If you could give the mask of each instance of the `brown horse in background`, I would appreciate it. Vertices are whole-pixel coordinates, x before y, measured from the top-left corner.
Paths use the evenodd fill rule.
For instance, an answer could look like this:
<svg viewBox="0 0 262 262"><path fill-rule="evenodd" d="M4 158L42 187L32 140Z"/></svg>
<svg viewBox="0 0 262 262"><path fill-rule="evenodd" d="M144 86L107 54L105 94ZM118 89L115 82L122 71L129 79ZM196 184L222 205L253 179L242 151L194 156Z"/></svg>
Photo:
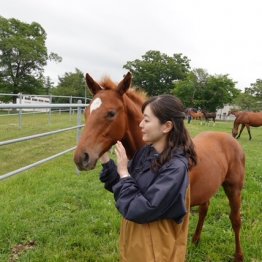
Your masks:
<svg viewBox="0 0 262 262"><path fill-rule="evenodd" d="M131 80L131 75L129 72L117 86L111 81L98 84L86 73L86 80L87 84L94 96L89 107L87 107L85 112L86 124L75 153L74 160L80 170L88 170L94 168L100 156L119 140L122 142L127 152L128 158L131 158L136 151L143 146L142 136L139 124L143 117L141 110L141 106L145 98L140 96L136 92L128 90ZM205 132L196 136L193 140L195 145L198 158L198 163L190 172L191 206L200 206L199 213L199 220L193 238L194 244L199 242L203 225L208 209L210 200L216 193L222 185L229 200L231 210L230 214L230 218L235 235L235 261L243 261L243 255L240 243L240 234L241 220L240 216L241 198L241 192L243 185L245 169L245 156L241 147L237 141L228 134L219 132Z"/></svg>
<svg viewBox="0 0 262 262"><path fill-rule="evenodd" d="M231 114L235 116L236 117L243 111L233 110L229 110L228 114L226 115L229 116Z"/></svg>
<svg viewBox="0 0 262 262"><path fill-rule="evenodd" d="M189 113L194 120L202 120L203 118L203 113L198 111L199 112L189 111Z"/></svg>
<svg viewBox="0 0 262 262"><path fill-rule="evenodd" d="M200 120L200 124L202 124L203 117L203 113L194 108L187 108L185 111L186 115L190 117L188 123L190 123L192 119L195 120Z"/></svg>
<svg viewBox="0 0 262 262"><path fill-rule="evenodd" d="M202 112L207 123L209 123L209 119L212 119L213 121L213 125L215 125L216 117L216 113L214 112L208 112L205 110L201 110L201 112Z"/></svg>
<svg viewBox="0 0 262 262"><path fill-rule="evenodd" d="M246 127L249 135L249 140L253 139L252 138L250 130L250 126L253 127L257 127L262 126L262 112L238 112L238 113L235 120L234 121L232 132L233 137L240 138L242 132L244 128L245 127ZM241 125L241 126L239 134L238 135L238 130L240 123Z"/></svg>

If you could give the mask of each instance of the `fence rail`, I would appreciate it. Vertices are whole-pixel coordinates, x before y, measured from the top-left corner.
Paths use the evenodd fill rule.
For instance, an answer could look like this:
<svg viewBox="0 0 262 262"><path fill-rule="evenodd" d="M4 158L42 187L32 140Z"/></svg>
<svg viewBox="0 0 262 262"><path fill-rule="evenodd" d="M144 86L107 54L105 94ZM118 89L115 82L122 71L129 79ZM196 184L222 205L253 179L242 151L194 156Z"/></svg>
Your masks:
<svg viewBox="0 0 262 262"><path fill-rule="evenodd" d="M34 135L10 140L5 140L7 141L0 142L0 146L16 143L25 141L30 140L37 138L48 136L50 135L59 133L71 130L76 129L80 127L82 127L85 125L81 125L77 126L61 129L44 133Z"/></svg>
<svg viewBox="0 0 262 262"><path fill-rule="evenodd" d="M31 103L33 104L0 104L0 109L20 109L27 108L31 109L38 108L71 108L75 107L76 108L86 106L89 104L76 103L72 104L63 104L65 103L57 104L35 104Z"/></svg>
<svg viewBox="0 0 262 262"><path fill-rule="evenodd" d="M78 142L80 135L80 131L83 126L83 124L81 124L81 108L88 106L90 104L83 104L79 100L77 104L0 104L0 109L13 108L17 109L28 108L77 108L77 125L72 127L56 130L49 132L38 134L37 134L30 136L3 141L0 142L0 146L6 146L10 144L18 143L24 141L30 140L63 132L64 132L75 129L77 130L76 138ZM46 158L29 165L23 167L7 173L2 175L0 175L0 180L2 180L15 175L22 172L30 169L41 164L63 155L69 152L75 150L76 146L73 147ZM79 172L77 169L77 173L79 174Z"/></svg>

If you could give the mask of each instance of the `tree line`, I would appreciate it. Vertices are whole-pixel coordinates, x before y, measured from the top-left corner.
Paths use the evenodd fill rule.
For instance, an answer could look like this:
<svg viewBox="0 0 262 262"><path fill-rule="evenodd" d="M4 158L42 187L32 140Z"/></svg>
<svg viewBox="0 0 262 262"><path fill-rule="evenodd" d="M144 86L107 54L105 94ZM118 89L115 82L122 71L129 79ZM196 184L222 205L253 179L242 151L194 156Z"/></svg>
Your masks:
<svg viewBox="0 0 262 262"><path fill-rule="evenodd" d="M252 110L257 111L262 110L262 80L258 79L242 92L236 86L237 83L227 75L211 75L205 70L201 68L191 69L189 58L180 53L176 53L171 56L156 50L149 50L139 59L132 61L127 61L123 68L131 72L133 76L133 83L136 88L144 90L150 96L162 94L173 94L177 96L181 99L186 107L191 107L204 109L210 111L216 111L216 109L221 108L226 104L233 104L244 110ZM57 54L52 52L48 53L46 46L46 42L47 34L41 25L35 22L28 24L13 18L9 19L0 16L0 92L17 94L21 92L29 94L44 94L76 96L91 96L86 89L83 72L76 68L74 72L67 72L59 78L58 84L55 87L50 78L44 76L44 68L48 61L61 62L62 58ZM12 97L14 103L16 97Z"/></svg>

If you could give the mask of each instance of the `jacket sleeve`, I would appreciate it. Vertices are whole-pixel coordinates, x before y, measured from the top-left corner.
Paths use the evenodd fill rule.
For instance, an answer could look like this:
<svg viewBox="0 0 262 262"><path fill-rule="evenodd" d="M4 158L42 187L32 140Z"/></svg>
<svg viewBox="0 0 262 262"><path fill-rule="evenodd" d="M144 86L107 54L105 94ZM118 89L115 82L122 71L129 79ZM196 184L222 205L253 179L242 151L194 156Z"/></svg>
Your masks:
<svg viewBox="0 0 262 262"><path fill-rule="evenodd" d="M108 191L113 192L112 190L112 186L116 184L120 179L120 177L117 171L117 168L113 160L111 158L110 161L104 164L102 164L103 169L102 170L100 174L100 181L104 183L104 186Z"/></svg>
<svg viewBox="0 0 262 262"><path fill-rule="evenodd" d="M176 220L179 224L186 213L186 208L185 199L188 182L187 167L183 162L178 160L174 163L165 167L160 168L155 180L144 193L141 192L135 180L131 177L120 179L113 187L114 196L116 201L116 206L121 214L127 219L142 224L151 222L159 219L168 218Z"/></svg>
<svg viewBox="0 0 262 262"><path fill-rule="evenodd" d="M117 171L117 167L113 160L111 158L110 161L102 165L103 168L100 174L100 181L104 183L104 186L108 191L113 192L112 187L113 186L120 180L120 177ZM134 167L134 162L136 162L137 158L141 156L141 152L143 152L143 148L135 153L133 159L129 160L128 165L128 170L131 174Z"/></svg>

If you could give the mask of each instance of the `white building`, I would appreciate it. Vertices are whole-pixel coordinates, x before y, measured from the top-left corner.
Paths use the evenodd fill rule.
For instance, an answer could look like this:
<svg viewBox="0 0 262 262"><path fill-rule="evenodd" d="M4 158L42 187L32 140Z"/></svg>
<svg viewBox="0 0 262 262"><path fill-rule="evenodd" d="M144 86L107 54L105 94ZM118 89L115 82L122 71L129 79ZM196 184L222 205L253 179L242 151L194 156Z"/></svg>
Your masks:
<svg viewBox="0 0 262 262"><path fill-rule="evenodd" d="M36 96L32 95L22 95L22 96L17 98L16 101L17 104L50 104L50 98L46 97ZM47 108L37 108L33 109L21 109L24 111L34 111L43 112L47 112L50 110Z"/></svg>
<svg viewBox="0 0 262 262"><path fill-rule="evenodd" d="M230 110L238 108L236 106L232 105L226 105L222 108L217 110L216 113L216 119L221 120L234 120L235 118L235 116L231 114L229 116L228 114Z"/></svg>

